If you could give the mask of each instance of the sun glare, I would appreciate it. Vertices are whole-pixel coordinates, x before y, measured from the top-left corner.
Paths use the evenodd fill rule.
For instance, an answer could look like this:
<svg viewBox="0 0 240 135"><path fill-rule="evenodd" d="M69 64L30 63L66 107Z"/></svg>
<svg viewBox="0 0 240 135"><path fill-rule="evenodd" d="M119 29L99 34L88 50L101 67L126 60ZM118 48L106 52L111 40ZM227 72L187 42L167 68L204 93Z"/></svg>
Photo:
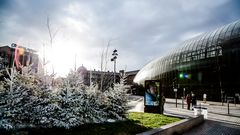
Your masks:
<svg viewBox="0 0 240 135"><path fill-rule="evenodd" d="M56 76L62 76L62 77L67 75L71 69L74 69L75 65L75 61L77 53L77 52L79 49L79 47L71 45L58 44L58 46L49 47L45 47L45 60L46 66L45 64L45 69L48 75L49 74L56 73ZM41 54L40 54L43 60L44 54L44 50L42 49L43 50Z"/></svg>

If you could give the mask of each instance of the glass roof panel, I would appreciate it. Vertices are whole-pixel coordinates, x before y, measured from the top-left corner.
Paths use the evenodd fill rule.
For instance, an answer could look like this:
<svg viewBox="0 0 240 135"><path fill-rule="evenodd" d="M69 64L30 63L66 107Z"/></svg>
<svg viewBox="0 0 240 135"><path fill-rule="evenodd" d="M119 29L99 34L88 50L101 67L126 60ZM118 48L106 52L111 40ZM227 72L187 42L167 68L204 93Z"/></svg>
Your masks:
<svg viewBox="0 0 240 135"><path fill-rule="evenodd" d="M235 26L232 32L231 37L232 38L238 37L238 36L240 32L240 21L238 21Z"/></svg>

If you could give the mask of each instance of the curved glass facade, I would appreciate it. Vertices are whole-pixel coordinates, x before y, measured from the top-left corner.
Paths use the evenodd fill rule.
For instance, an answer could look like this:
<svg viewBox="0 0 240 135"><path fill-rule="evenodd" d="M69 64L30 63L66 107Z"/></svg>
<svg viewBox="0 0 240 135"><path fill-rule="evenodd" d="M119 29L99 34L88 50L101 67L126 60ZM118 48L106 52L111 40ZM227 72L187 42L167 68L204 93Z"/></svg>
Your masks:
<svg viewBox="0 0 240 135"><path fill-rule="evenodd" d="M180 90L184 88L188 91L187 92L193 91L197 96L202 97L202 94L205 93L209 94L208 99L216 100L220 100L226 96L232 96L236 93L240 93L240 19L238 21L228 24L217 29L203 34L196 37L188 40L184 42L177 48L173 50L166 55L161 57L154 60L149 63L139 71L134 80L134 82L144 85L145 80L161 80L163 84L164 90L166 95L171 97L174 95L173 91L173 87L176 87Z"/></svg>

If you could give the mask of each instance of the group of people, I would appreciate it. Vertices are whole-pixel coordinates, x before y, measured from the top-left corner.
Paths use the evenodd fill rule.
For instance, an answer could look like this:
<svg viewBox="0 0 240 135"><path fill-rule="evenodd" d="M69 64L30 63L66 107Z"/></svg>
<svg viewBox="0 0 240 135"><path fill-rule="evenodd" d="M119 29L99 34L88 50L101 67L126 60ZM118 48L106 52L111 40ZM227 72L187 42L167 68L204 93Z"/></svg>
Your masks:
<svg viewBox="0 0 240 135"><path fill-rule="evenodd" d="M191 92L191 94L187 94L186 99L187 105L187 109L190 110L190 105L192 102L192 107L196 106L197 104L197 102L195 94Z"/></svg>

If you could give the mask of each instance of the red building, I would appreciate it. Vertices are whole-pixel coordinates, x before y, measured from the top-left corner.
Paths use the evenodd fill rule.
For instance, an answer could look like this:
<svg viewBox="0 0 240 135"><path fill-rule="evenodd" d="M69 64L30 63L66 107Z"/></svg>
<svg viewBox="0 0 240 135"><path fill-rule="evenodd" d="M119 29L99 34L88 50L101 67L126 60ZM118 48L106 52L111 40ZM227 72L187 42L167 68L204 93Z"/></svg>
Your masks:
<svg viewBox="0 0 240 135"><path fill-rule="evenodd" d="M26 66L31 65L33 71L36 72L38 71L38 67L39 59L36 51L31 49L20 46L17 46L17 44L13 43L12 42L11 46L1 46L0 49L0 69L10 68L14 65L20 71L22 66Z"/></svg>

